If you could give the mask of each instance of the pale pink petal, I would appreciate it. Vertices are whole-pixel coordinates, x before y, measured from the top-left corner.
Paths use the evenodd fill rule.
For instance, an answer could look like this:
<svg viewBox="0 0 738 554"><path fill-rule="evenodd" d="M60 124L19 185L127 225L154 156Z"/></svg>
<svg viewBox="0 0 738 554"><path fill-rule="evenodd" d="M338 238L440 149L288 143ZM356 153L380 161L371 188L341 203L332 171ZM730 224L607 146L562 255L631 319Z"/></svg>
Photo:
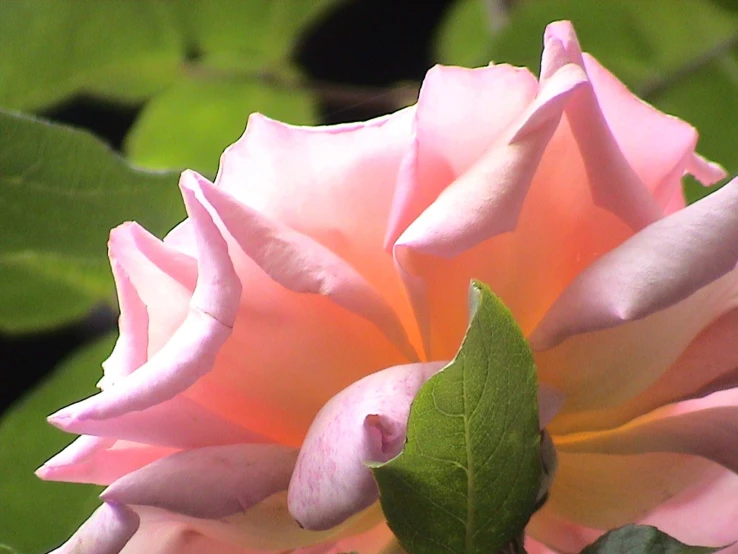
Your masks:
<svg viewBox="0 0 738 554"><path fill-rule="evenodd" d="M168 340L185 319L197 278L197 264L196 257L189 256L163 242L135 223L125 223L111 231L108 245L109 255L116 279L125 275L145 308L148 317L147 326L143 329L137 327L136 332L146 332L146 360L157 352ZM135 339L137 347L144 341L142 337ZM139 317L135 323L140 324L145 322ZM140 360L138 352L135 359ZM140 366L134 366L129 372Z"/></svg>
<svg viewBox="0 0 738 554"><path fill-rule="evenodd" d="M591 56L584 54L584 63L605 120L619 147L629 164L666 214L675 211L668 208L669 202L682 197L682 178L685 173L691 173L705 185L712 184L726 176L725 172L719 165L709 162L694 152L698 137L697 131L689 124L675 117L664 114L634 95L613 75Z"/></svg>
<svg viewBox="0 0 738 554"><path fill-rule="evenodd" d="M182 193L190 216L194 222L199 248L197 285L190 301L190 310L185 320L164 346L143 366L101 393L62 410L53 416L58 420L105 419L120 416L132 411L143 410L170 399L190 386L212 368L219 350L229 336L236 317L241 291L240 282L230 261L226 244L206 209L202 206L188 187L188 181L186 173L181 181Z"/></svg>
<svg viewBox="0 0 738 554"><path fill-rule="evenodd" d="M527 554L557 554L557 552L547 547L542 543L537 541L529 536L525 536L524 547Z"/></svg>
<svg viewBox="0 0 738 554"><path fill-rule="evenodd" d="M656 222L598 260L578 275L556 301L530 337L532 348L541 350L553 347L572 335L599 330L643 317L673 305L732 270L738 260L738 218L734 217L738 209L738 180L734 180L715 193L684 209Z"/></svg>
<svg viewBox="0 0 738 554"><path fill-rule="evenodd" d="M738 336L738 310L734 309L712 323L697 336L674 364L651 386L630 400L607 408L598 405L589 411L561 413L555 423L557 433L564 434L582 431L595 431L616 427L625 423L632 419L672 402L700 397L715 391L738 387L738 351L735 347L736 336Z"/></svg>
<svg viewBox="0 0 738 554"><path fill-rule="evenodd" d="M545 149L557 126L568 99L586 79L586 75L573 64L562 67L542 83L535 99L515 122L499 137L488 148L475 163L440 193L436 199L407 228L397 240L396 247L407 247L423 253L446 257L452 257L495 235L514 230L531 182Z"/></svg>
<svg viewBox="0 0 738 554"><path fill-rule="evenodd" d="M492 65L485 68L471 69L437 66L428 71L421 87L415 118L415 140L405 156L395 192L384 246L389 249L406 228L431 204L446 187L474 164L513 121L517 120L534 98L538 87L535 79L528 70L504 65Z"/></svg>
<svg viewBox="0 0 738 554"><path fill-rule="evenodd" d="M706 475L715 467L713 463L701 458L682 454L654 453L635 455L615 455L558 451L559 466L546 503L540 511L541 517L550 517L594 529L609 529L637 521L655 507L681 492ZM546 542L556 534L543 532L533 534L536 538Z"/></svg>
<svg viewBox="0 0 738 554"><path fill-rule="evenodd" d="M369 506L377 500L378 492L375 481L365 462L372 461L384 462L398 454L404 444L407 420L411 403L422 384L443 366L443 362L423 364L411 364L389 368L366 377L347 388L328 402L315 418L301 448L289 488L289 512L307 529L329 529Z"/></svg>
<svg viewBox="0 0 738 554"><path fill-rule="evenodd" d="M597 452L607 454L636 454L652 452L670 452L697 455L718 463L738 473L738 388L714 393L703 398L685 401L665 406L614 429L604 431L577 433L558 437L556 445L559 451L576 452Z"/></svg>
<svg viewBox="0 0 738 554"><path fill-rule="evenodd" d="M125 506L105 503L96 510L92 515L75 533L66 543L49 554L119 554L125 545L135 532L139 525L139 518L134 511Z"/></svg>
<svg viewBox="0 0 738 554"><path fill-rule="evenodd" d="M722 468L716 467L693 485L654 509L637 523L652 525L688 544L711 546L733 545L729 549L721 550L722 554L735 554L738 550L738 524L738 475Z"/></svg>
<svg viewBox="0 0 738 554"><path fill-rule="evenodd" d="M406 554L404 550L400 547L396 538L385 522L383 522L370 530L364 533L338 541L326 554L340 554L354 552L373 554Z"/></svg>
<svg viewBox="0 0 738 554"><path fill-rule="evenodd" d="M49 460L35 472L40 479L57 481L88 483L107 485L119 478L156 460L174 453L176 449L136 443L108 438L81 436L61 452Z"/></svg>
<svg viewBox="0 0 738 554"><path fill-rule="evenodd" d="M122 477L109 486L101 495L104 501L162 508L194 517L217 519L247 510L273 494L287 488L297 454L296 450L276 445L230 445L208 447L175 453Z"/></svg>
<svg viewBox="0 0 738 554"><path fill-rule="evenodd" d="M67 432L128 440L166 447L181 448L191 448L223 444L268 442L263 436L224 418L215 412L182 395L178 395L171 399L143 410L129 412L120 416L101 419L81 419L65 415L65 409L47 418L50 423Z"/></svg>
<svg viewBox="0 0 738 554"><path fill-rule="evenodd" d="M370 321L410 360L417 360L417 356L395 311L374 287L359 274L353 267L316 241L250 208L220 188L215 187L202 177L193 174L192 184L213 208L214 212L245 253L275 281L285 287L296 292L319 294L326 296L340 306Z"/></svg>
<svg viewBox="0 0 738 554"><path fill-rule="evenodd" d="M594 203L614 213L636 231L658 219L663 213L620 149L601 109L593 85L588 81L566 106L566 113L575 139L583 156ZM541 66L541 81L545 79L565 63L577 64L586 74L584 59L571 22L562 21L549 24L546 29L544 39L544 50Z"/></svg>
<svg viewBox="0 0 738 554"><path fill-rule="evenodd" d="M345 261L375 288L396 311L415 344L418 340L412 312L402 284L395 271L391 255L382 248L400 162L412 139L412 124L415 108L411 107L387 116L365 122L321 127L297 127L275 121L258 114L251 115L245 134L224 152L215 184L269 220L279 222L316 241Z"/></svg>

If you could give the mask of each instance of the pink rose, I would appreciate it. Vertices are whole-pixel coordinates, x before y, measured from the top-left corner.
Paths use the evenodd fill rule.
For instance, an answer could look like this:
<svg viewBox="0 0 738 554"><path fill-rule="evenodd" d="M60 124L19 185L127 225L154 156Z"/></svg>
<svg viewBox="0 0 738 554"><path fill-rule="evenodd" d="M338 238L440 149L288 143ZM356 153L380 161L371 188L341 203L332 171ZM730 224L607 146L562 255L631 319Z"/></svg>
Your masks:
<svg viewBox="0 0 738 554"><path fill-rule="evenodd" d="M254 114L243 137L224 152L215 184L188 170L179 181L189 217L162 241L132 222L111 232L110 257L121 306L120 337L105 367L101 393L50 416L54 426L84 435L38 470L41 478L107 484L102 506L59 552L144 553L385 552L395 541L376 504L377 491L363 460L386 460L401 449L409 404L423 382L456 353L467 324L466 294L471 277L485 281L507 303L535 349L541 382L565 394L565 404L548 426L558 451L559 465L547 502L528 525L530 550L576 551L610 527L632 522L651 523L687 542L720 545L738 538L738 387L738 309L738 181L685 209L680 180L686 172L709 184L725 176L723 170L693 153L698 135L692 127L641 102L591 57L582 54L570 23L559 22L546 29L540 81L526 70L498 64L478 69L435 67L426 76L417 106L365 123L314 128L293 127Z"/></svg>

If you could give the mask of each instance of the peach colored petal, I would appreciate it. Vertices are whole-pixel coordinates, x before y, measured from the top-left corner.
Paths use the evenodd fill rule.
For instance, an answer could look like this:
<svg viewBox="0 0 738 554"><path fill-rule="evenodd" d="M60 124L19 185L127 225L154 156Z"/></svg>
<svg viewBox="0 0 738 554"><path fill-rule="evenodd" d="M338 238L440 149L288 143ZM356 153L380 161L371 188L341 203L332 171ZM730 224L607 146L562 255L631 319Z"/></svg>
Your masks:
<svg viewBox="0 0 738 554"><path fill-rule="evenodd" d="M426 74L420 91L415 118L415 138L410 149L405 156L395 192L384 245L388 250L403 232L438 196L455 179L466 172L520 115L534 99L538 87L535 78L528 70L505 65L491 65L485 68L469 69L454 67L435 66Z"/></svg>
<svg viewBox="0 0 738 554"><path fill-rule="evenodd" d="M738 470L738 388L716 392L703 398L680 402L665 406L614 429L603 431L576 433L558 437L556 444L559 451L574 452L597 452L607 454L637 454L651 452L669 452L689 454L700 456L720 464L734 471Z"/></svg>
<svg viewBox="0 0 738 554"><path fill-rule="evenodd" d="M412 139L412 124L415 108L411 107L388 116L360 123L320 127L297 127L278 122L257 114L251 115L245 134L224 152L215 184L265 217L283 224L315 240L344 260L377 289L397 312L414 344L418 344L417 330L403 286L394 269L392 258L382 247L400 162Z"/></svg>
<svg viewBox="0 0 738 554"><path fill-rule="evenodd" d="M697 336L673 365L651 386L638 395L627 401L607 408L597 406L588 411L563 413L556 419L556 429L558 433L563 434L581 431L595 431L615 427L657 408L673 402L702 396L723 389L738 387L738 376L734 371L738 366L738 350L734 349L736 335L738 337L738 310L734 309L712 323Z"/></svg>
<svg viewBox="0 0 738 554"><path fill-rule="evenodd" d="M273 494L287 488L297 455L295 450L277 445L237 445L207 447L179 452L163 458L122 477L110 485L100 496L104 501L161 508L194 517L217 519L247 510Z"/></svg>
<svg viewBox="0 0 738 554"><path fill-rule="evenodd" d="M277 221L270 220L258 212L239 202L221 188L216 188L206 179L191 172L191 183L212 207L214 216L218 217L241 248L252 260L276 282L295 292L319 294L326 296L340 306L370 321L410 360L417 360L417 356L395 311L372 285L343 260L309 237L291 229Z"/></svg>
<svg viewBox="0 0 738 554"><path fill-rule="evenodd" d="M578 552L599 538L605 531L590 528L556 517L550 513L550 510L543 510L535 513L526 527L526 539L525 544L526 550L530 541L534 548L533 552L540 552L544 554L551 552Z"/></svg>
<svg viewBox="0 0 738 554"><path fill-rule="evenodd" d="M120 416L100 419L80 419L68 414L63 410L47 418L50 423L67 432L115 438L174 448L190 448L223 444L268 442L265 437L257 433L224 418L214 411L203 407L196 402L182 395L178 396L147 409L129 412Z"/></svg>
<svg viewBox="0 0 738 554"><path fill-rule="evenodd" d="M662 212L639 177L633 170L620 149L601 109L593 86L589 80L567 104L566 111L574 139L582 153L594 203L614 213L636 231L658 219ZM586 74L584 59L572 23L565 21L548 24L544 37L544 50L541 65L541 81L545 80L563 65L569 63L577 64Z"/></svg>
<svg viewBox="0 0 738 554"><path fill-rule="evenodd" d="M556 301L531 335L531 346L539 351L553 347L572 335L590 332L638 319L673 305L734 269L738 260L738 219L733 216L738 208L738 179L708 197L651 225L599 259L577 276Z"/></svg>
<svg viewBox="0 0 738 554"><path fill-rule="evenodd" d="M50 554L118 554L135 532L139 525L139 516L128 507L106 503L99 507L92 515L75 533L68 541Z"/></svg>
<svg viewBox="0 0 738 554"><path fill-rule="evenodd" d="M411 364L389 368L366 377L340 392L323 407L314 420L303 443L289 487L288 502L290 512L304 528L322 531L336 526L354 514L368 507L377 500L378 490L370 469L364 464L369 461L384 462L399 454L404 444L406 427L411 403L422 384L444 366L446 362Z"/></svg>
<svg viewBox="0 0 738 554"><path fill-rule="evenodd" d="M539 512L543 515L597 529L607 529L617 527L637 520L654 508L701 479L702 475L710 471L714 464L698 457L679 454L654 453L637 455L614 455L558 451L559 466L547 502ZM543 536L533 535L542 540Z"/></svg>
<svg viewBox="0 0 738 554"><path fill-rule="evenodd" d="M117 479L158 459L169 455L177 451L176 449L117 440L113 438L105 438L86 436L81 436L61 452L46 462L35 473L41 479L67 482L90 483L101 485L108 485Z"/></svg>
<svg viewBox="0 0 738 554"><path fill-rule="evenodd" d="M688 544L712 546L722 546L738 542L738 475L732 472L716 466L699 481L671 499L660 505L641 519L639 523L653 525ZM738 543L729 548L720 552L724 554L735 554L738 550Z"/></svg>

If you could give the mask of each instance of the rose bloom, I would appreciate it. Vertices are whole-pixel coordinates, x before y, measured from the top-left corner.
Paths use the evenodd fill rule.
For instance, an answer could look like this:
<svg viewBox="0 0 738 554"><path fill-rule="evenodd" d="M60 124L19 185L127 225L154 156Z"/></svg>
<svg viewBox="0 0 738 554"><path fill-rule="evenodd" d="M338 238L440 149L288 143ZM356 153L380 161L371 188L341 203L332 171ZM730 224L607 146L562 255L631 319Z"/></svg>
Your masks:
<svg viewBox="0 0 738 554"><path fill-rule="evenodd" d="M388 460L402 448L410 403L422 383L456 354L467 325L467 292L472 277L487 282L509 307L534 349L542 389L552 388L565 400L547 427L558 452L558 468L546 502L526 528L530 552L577 551L610 528L633 522L652 524L690 544L724 545L738 538L738 442L738 273L738 181L686 208L680 180L688 172L707 185L725 177L722 169L695 154L696 130L640 101L592 57L582 53L571 25L563 21L547 27L539 80L527 70L502 64L476 69L435 66L425 77L417 105L369 122L316 128L291 126L254 114L244 135L224 152L215 184L193 172L183 172L180 185L189 217L161 241L133 222L112 231L108 248L121 308L119 340L105 365L100 393L51 415L52 424L82 436L38 470L43 479L106 484L102 506L57 553L392 553L402 552L378 508L376 487L364 460Z"/></svg>

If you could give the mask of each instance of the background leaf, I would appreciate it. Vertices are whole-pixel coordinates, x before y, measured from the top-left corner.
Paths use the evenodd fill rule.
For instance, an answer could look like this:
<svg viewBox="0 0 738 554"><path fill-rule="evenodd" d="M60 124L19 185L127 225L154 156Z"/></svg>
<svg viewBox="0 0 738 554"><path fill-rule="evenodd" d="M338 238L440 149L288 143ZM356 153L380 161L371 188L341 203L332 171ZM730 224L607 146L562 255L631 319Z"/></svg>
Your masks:
<svg viewBox="0 0 738 554"><path fill-rule="evenodd" d="M41 424L50 413L96 392L95 385L101 375L100 363L112 350L115 336L109 335L81 350L58 367L50 378L15 404L0 422L0 511L2 515L2 540L22 552L32 553L45 552L56 546L71 535L81 522L85 520L99 503L97 497L101 487L68 483L42 482L33 473L36 469L70 442L73 437L48 425Z"/></svg>
<svg viewBox="0 0 738 554"><path fill-rule="evenodd" d="M51 325L77 317L95 301L112 298L113 288L107 264L105 247L110 229L127 220L135 220L160 237L185 216L176 183L177 175L173 173L154 173L134 168L88 133L21 115L0 112L0 237L0 327L17 331Z"/></svg>
<svg viewBox="0 0 738 554"><path fill-rule="evenodd" d="M177 75L184 55L184 44L164 3L153 0L97 0L93 2L56 0L14 0L0 3L0 105L13 109L36 110L58 102L78 92L97 93L117 100L132 101L147 97L171 83Z"/></svg>
<svg viewBox="0 0 738 554"><path fill-rule="evenodd" d="M536 371L531 351L512 315L486 285L474 282L470 292L475 309L461 348L452 362L421 388L412 405L405 448L395 459L372 468L380 490L381 505L390 526L409 554L487 554L497 552L520 534L534 509L540 481L540 434L538 423Z"/></svg>
<svg viewBox="0 0 738 554"><path fill-rule="evenodd" d="M704 547L687 545L662 532L655 527L643 525L628 525L609 532L584 549L579 554L708 554L717 551L725 547Z"/></svg>

